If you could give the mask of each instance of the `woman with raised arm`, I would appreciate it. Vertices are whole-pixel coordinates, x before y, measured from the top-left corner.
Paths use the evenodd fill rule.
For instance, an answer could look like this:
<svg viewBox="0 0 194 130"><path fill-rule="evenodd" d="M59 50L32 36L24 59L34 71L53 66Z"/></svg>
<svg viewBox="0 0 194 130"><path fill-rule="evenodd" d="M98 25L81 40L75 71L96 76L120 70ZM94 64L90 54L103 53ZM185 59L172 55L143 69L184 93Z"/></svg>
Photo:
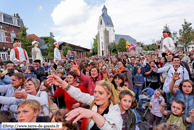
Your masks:
<svg viewBox="0 0 194 130"><path fill-rule="evenodd" d="M88 118L87 130L121 130L122 128L122 120L121 113L120 109L118 105L116 105L114 97L112 92L111 85L111 84L103 80L101 81L96 82L96 85L94 91L94 96L84 93L81 92L79 88L74 87L70 85L66 82L62 80L58 77L54 75L52 75L47 77L47 81L49 84L53 84L59 86L60 86L72 97L76 100L83 103L90 105L90 110L82 108L77 108L71 111L67 114L67 120L70 120L75 118L74 123L80 119L83 118Z"/></svg>
<svg viewBox="0 0 194 130"><path fill-rule="evenodd" d="M95 85L96 81L101 81L99 80L107 79L109 75L108 74L106 71L102 71L102 75L99 75L99 71L98 67L94 66L92 66L90 70L91 76L84 75L78 68L78 65L74 65L72 62L71 65L70 64L72 70L76 72L76 76L77 75L79 80L83 85L84 86L85 86L88 91L88 92L90 95L94 95L94 93Z"/></svg>

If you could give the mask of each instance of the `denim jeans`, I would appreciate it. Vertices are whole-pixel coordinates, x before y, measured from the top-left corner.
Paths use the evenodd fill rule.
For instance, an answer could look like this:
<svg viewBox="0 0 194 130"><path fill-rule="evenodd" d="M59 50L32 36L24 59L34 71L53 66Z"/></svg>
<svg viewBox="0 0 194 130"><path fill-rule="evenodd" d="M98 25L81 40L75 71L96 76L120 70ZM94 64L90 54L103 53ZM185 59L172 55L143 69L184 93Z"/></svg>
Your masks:
<svg viewBox="0 0 194 130"><path fill-rule="evenodd" d="M144 85L138 86L134 84L134 89L133 90L135 94L135 99L136 97L138 103L139 100L139 96L142 90L142 86Z"/></svg>
<svg viewBox="0 0 194 130"><path fill-rule="evenodd" d="M170 103L170 93L165 93L166 98L167 110L170 110L171 109L170 106L171 108Z"/></svg>

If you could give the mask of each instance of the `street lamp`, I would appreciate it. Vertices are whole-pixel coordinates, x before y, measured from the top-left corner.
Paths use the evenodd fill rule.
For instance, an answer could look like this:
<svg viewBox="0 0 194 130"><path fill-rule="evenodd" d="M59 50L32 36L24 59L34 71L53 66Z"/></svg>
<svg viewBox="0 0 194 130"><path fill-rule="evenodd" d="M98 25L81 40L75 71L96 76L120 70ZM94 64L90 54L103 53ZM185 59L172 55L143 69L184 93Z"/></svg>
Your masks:
<svg viewBox="0 0 194 130"><path fill-rule="evenodd" d="M175 30L173 33L174 41L174 43L176 43L177 33Z"/></svg>

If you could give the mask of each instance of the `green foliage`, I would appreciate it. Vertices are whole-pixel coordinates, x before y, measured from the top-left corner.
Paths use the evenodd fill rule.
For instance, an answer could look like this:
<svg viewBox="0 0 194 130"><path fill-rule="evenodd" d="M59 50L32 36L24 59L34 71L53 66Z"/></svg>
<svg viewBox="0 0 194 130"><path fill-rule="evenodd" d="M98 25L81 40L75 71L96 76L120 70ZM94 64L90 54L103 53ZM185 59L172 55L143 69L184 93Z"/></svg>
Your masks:
<svg viewBox="0 0 194 130"><path fill-rule="evenodd" d="M145 51L148 51L148 48L147 47L143 47L144 52Z"/></svg>
<svg viewBox="0 0 194 130"><path fill-rule="evenodd" d="M116 43L115 42L111 42L108 46L108 50L110 51L110 55L112 55L112 53L116 53L117 55Z"/></svg>
<svg viewBox="0 0 194 130"><path fill-rule="evenodd" d="M187 48L191 41L194 40L194 30L192 28L192 23L190 23L185 20L184 19L184 24L182 24L182 29L179 30L179 35L182 37L178 40L183 43L184 47Z"/></svg>
<svg viewBox="0 0 194 130"><path fill-rule="evenodd" d="M70 44L65 44L65 47L64 45L62 49L63 51L63 55L66 57L68 50L72 51L72 48L68 45Z"/></svg>
<svg viewBox="0 0 194 130"><path fill-rule="evenodd" d="M157 46L155 45L150 45L149 48L149 50L154 50L154 52L157 48Z"/></svg>
<svg viewBox="0 0 194 130"><path fill-rule="evenodd" d="M88 57L91 57L92 56L92 52L88 52L86 53Z"/></svg>
<svg viewBox="0 0 194 130"><path fill-rule="evenodd" d="M98 51L98 45L97 34L94 39L93 37L93 42L92 51L92 55L97 55Z"/></svg>
<svg viewBox="0 0 194 130"><path fill-rule="evenodd" d="M53 33L51 31L50 33L50 37L45 37L45 39L48 39L44 42L47 44L47 47L45 51L48 55L49 58L53 59L54 55L54 44L53 43L55 42ZM41 38L42 38L42 37L41 36ZM43 37L43 39L44 39L44 38Z"/></svg>
<svg viewBox="0 0 194 130"><path fill-rule="evenodd" d="M138 45L142 47L144 47L144 43L142 42L137 42Z"/></svg>
<svg viewBox="0 0 194 130"><path fill-rule="evenodd" d="M27 40L27 35L25 26L22 26L20 27L21 31L18 35L18 38L21 42L21 47L27 51L28 56L31 56L32 42L32 38L28 38Z"/></svg>
<svg viewBox="0 0 194 130"><path fill-rule="evenodd" d="M44 40L45 43L48 43L49 37L40 37L40 39Z"/></svg>
<svg viewBox="0 0 194 130"><path fill-rule="evenodd" d="M116 50L119 52L126 52L127 51L126 46L126 40L124 38L120 38L119 42L116 47Z"/></svg>

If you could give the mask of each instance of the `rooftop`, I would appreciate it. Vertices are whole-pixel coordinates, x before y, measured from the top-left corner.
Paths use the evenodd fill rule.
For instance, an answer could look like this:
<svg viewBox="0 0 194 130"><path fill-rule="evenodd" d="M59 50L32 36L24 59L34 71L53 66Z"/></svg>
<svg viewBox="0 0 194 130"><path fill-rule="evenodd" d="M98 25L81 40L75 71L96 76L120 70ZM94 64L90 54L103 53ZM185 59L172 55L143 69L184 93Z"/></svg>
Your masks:
<svg viewBox="0 0 194 130"><path fill-rule="evenodd" d="M118 41L119 43L120 38L123 38L131 44L133 45L137 45L137 42L136 44L135 39L128 35L125 35L115 34L115 41L118 45Z"/></svg>
<svg viewBox="0 0 194 130"><path fill-rule="evenodd" d="M19 27L22 25L24 25L23 22L23 21L20 17L18 13L17 12L15 16L15 13L14 16L1 12L0 13L0 22L7 24L8 24Z"/></svg>
<svg viewBox="0 0 194 130"><path fill-rule="evenodd" d="M107 13L107 9L105 5L104 6L102 10L102 15L101 15L104 21L105 25L110 26L114 26L112 21L110 17Z"/></svg>

